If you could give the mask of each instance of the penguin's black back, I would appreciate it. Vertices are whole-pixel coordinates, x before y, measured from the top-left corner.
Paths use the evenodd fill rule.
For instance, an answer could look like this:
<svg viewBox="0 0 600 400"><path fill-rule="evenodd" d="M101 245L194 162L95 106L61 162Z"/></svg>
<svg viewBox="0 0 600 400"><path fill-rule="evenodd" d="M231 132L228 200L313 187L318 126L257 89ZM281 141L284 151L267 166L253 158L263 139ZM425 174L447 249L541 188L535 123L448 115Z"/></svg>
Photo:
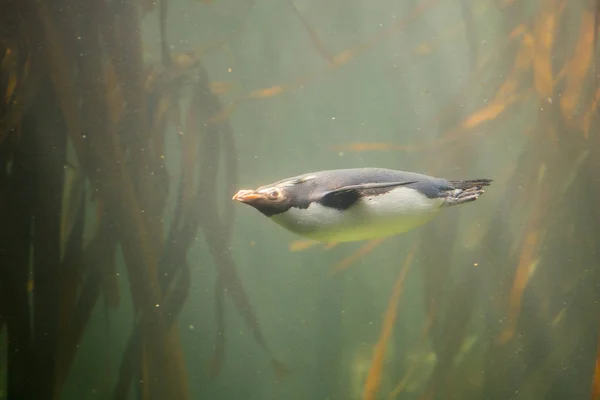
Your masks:
<svg viewBox="0 0 600 400"><path fill-rule="evenodd" d="M338 189L342 187L349 186L373 183L410 182L405 187L417 190L430 198L436 198L441 196L443 191L452 189L447 180L433 177L418 173L393 170L381 168L355 168L351 169L345 169L325 170L301 175L283 180L276 183L277 184L293 180L299 180L306 177L313 176L316 178L308 180L296 185L296 192L302 191L305 196L312 197L311 195L315 193L324 192ZM392 188L381 190L384 192Z"/></svg>

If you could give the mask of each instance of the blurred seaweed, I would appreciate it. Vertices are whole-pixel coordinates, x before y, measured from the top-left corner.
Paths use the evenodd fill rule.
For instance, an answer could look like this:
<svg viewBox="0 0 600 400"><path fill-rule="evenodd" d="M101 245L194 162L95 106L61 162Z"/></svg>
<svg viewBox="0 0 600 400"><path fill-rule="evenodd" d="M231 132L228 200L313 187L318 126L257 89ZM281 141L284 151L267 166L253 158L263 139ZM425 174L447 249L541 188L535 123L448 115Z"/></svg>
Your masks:
<svg viewBox="0 0 600 400"><path fill-rule="evenodd" d="M481 59L473 18L483 6L472 2L460 2L465 32L470 52L471 76L463 91L449 105L438 104L439 113L428 130L438 125L439 138L419 144L368 142L342 143L331 150L349 152L420 152L429 157L432 175L445 163L468 169L476 157L477 142L486 141L477 130L486 124L490 130L516 116L537 108L534 127L522 133L528 137L517 165L507 165L505 172L496 179L497 187L506 191L495 215L461 234L456 214L424 228L415 256L411 250L408 258L418 258L424 273L423 292L427 313L416 348L430 342L435 364L428 373L429 383L419 388L419 399L508 398L566 398L560 372L566 364L580 376L589 376L589 385L580 386L576 398L600 399L600 358L591 356L600 346L597 336L600 326L600 278L597 249L600 244L597 207L600 187L597 177L599 150L597 103L600 98L596 66L598 61L597 31L599 2L548 1L531 2L529 14L518 10L524 2L504 1L493 5L505 22L496 51L487 59ZM365 378L362 398L366 400L381 398L382 381L395 379L384 371L385 351L391 340L401 282L405 279L403 268L383 318L381 336L374 346L370 370ZM467 97L481 90L477 86L491 69L504 78L497 87L486 86L484 97L491 99L485 106L465 114L463 105ZM333 272L345 270L375 250L384 240L375 240L362 246L334 267ZM394 388L385 398L396 398L406 391L416 367L409 363ZM289 247L293 251L301 251L312 246L298 242ZM430 54L433 44L424 43L417 48ZM518 224L511 226L506 216L516 214ZM554 349L551 344L568 337L565 345ZM583 250L572 251L583 238ZM435 252L429 251L432 241L438 244ZM457 272L450 265L462 265ZM517 104L535 106L517 108Z"/></svg>
<svg viewBox="0 0 600 400"><path fill-rule="evenodd" d="M2 1L2 24L0 78L3 96L0 124L0 211L3 223L0 229L0 253L1 323L7 334L8 373L6 394L8 398L59 398L81 340L98 300L104 298L106 307L117 308L121 302L115 265L118 251L124 257L135 318L112 397L120 399L129 398L132 386L143 399L190 399L181 345L174 321L187 298L190 283L187 253L200 228L205 230L219 276L217 298L227 291L250 326L259 344L268 352L268 346L232 260L221 251L227 248L234 215L229 204L219 214L216 201L206 194L217 194L215 175L222 157L226 157L226 194L236 186L237 160L234 137L227 120L207 125L208 119L222 107L213 93L198 52L172 54L166 40L167 1L161 1L157 11L152 2L118 1L79 2L66 0L51 5L43 1ZM144 42L140 34L140 18L153 11L160 18L161 60L146 66L142 58ZM173 133L173 125L181 147L181 170L178 182L171 182L165 168L165 143ZM181 122L182 84L190 82L192 74L196 77L184 129ZM169 188L178 188L175 211L168 229L163 229ZM272 356L278 373L286 368ZM217 364L223 356L222 345L218 345ZM86 240L85 232L92 232L92 239Z"/></svg>

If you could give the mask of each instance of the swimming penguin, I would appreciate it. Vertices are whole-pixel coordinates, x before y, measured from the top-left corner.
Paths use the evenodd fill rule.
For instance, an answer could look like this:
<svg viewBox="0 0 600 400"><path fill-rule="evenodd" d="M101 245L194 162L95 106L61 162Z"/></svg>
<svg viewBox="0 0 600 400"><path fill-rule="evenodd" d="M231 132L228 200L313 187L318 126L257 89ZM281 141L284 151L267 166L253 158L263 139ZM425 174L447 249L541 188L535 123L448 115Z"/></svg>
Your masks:
<svg viewBox="0 0 600 400"><path fill-rule="evenodd" d="M417 173L378 168L356 168L319 171L286 179L251 190L240 190L232 198L253 207L282 227L303 237L322 242L349 242L375 239L403 233L427 223L444 208L474 201L484 192L484 187L492 183L492 179L458 180L447 180Z"/></svg>

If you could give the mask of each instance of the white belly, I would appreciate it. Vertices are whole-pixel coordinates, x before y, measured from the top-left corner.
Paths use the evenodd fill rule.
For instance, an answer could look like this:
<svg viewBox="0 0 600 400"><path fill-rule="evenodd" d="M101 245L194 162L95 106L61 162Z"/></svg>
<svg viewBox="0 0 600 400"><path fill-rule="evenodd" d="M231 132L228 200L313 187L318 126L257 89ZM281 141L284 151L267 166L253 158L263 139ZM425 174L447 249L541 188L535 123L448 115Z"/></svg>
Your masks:
<svg viewBox="0 0 600 400"><path fill-rule="evenodd" d="M322 206L318 203L312 203L308 209L302 209L292 208L285 213L273 216L274 222L291 231L302 236L315 240L327 242L346 242L367 240L395 235L411 230L428 222L436 215L443 203L442 199L430 199L413 189L401 187L382 195L363 198L347 210L342 211Z"/></svg>

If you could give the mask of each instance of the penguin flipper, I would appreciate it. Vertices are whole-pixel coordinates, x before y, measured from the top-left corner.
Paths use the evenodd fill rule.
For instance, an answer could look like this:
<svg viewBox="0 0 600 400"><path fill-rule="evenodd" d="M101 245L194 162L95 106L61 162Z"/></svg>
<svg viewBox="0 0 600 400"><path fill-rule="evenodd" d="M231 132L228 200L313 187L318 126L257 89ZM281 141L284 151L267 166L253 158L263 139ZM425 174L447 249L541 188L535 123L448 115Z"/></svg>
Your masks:
<svg viewBox="0 0 600 400"><path fill-rule="evenodd" d="M340 210L346 210L357 202L361 197L367 193L376 194L384 193L396 187L407 185L417 182L415 181L406 181L404 182L393 182L369 183L345 186L323 193L318 201L322 206L333 208Z"/></svg>

